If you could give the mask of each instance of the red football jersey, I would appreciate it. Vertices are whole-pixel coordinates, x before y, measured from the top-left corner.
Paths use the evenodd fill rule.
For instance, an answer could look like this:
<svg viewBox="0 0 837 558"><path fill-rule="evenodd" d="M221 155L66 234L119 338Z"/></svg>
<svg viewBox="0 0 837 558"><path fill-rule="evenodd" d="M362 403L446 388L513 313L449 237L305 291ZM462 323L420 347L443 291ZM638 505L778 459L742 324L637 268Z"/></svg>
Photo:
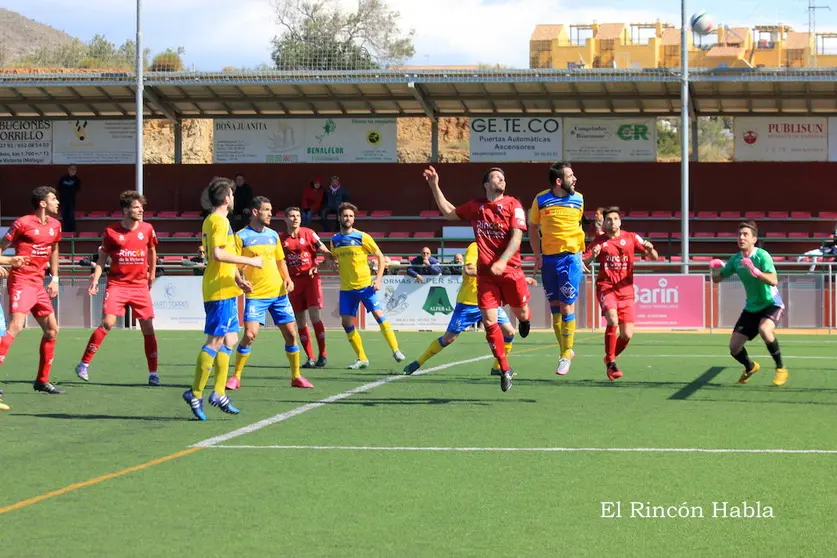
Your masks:
<svg viewBox="0 0 837 558"><path fill-rule="evenodd" d="M108 273L108 285L115 284L127 286L147 286L148 282L149 263L148 259L149 248L159 243L152 225L146 222L140 222L138 227L133 230L126 229L120 222L107 227L103 234L102 249L110 256L111 262L110 269ZM98 262L102 265L106 262Z"/></svg>
<svg viewBox="0 0 837 558"><path fill-rule="evenodd" d="M18 219L13 223L4 236L15 250L17 256L29 256L30 260L28 264L22 267L10 269L8 284L32 284L43 286L45 275L54 246L62 239L61 224L57 219L47 216L47 222L43 223L34 215L26 215Z"/></svg>
<svg viewBox="0 0 837 558"><path fill-rule="evenodd" d="M315 267L316 257L321 241L319 237L311 228L301 227L296 237L292 237L289 233L285 232L280 234L280 238L285 255L285 260L291 276L299 276L308 273L312 267Z"/></svg>
<svg viewBox="0 0 837 558"><path fill-rule="evenodd" d="M487 273L491 265L498 260L507 247L513 229L527 230L526 215L522 206L516 198L509 196L504 196L494 202L490 202L486 199L474 199L456 208L456 214L463 220L471 221L478 249L478 273L483 274ZM519 248L508 261L508 266L512 268L520 268L521 262Z"/></svg>
<svg viewBox="0 0 837 558"><path fill-rule="evenodd" d="M600 235L588 245L583 257L589 257L594 247L600 244L601 250L596 260L599 265L597 277L597 288L608 288L617 289L633 287L633 275L635 256L636 252L644 252L644 240L637 234L621 230L619 236L611 238L604 234Z"/></svg>

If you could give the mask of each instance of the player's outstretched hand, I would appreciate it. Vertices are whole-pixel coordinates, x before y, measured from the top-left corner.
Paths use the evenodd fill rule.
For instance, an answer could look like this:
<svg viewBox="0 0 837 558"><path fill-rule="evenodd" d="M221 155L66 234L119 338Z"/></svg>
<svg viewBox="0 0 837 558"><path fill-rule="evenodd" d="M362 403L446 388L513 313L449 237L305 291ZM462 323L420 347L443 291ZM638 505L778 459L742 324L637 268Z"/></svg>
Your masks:
<svg viewBox="0 0 837 558"><path fill-rule="evenodd" d="M715 258L710 261L710 268L714 270L720 269L724 267L726 263L719 259Z"/></svg>
<svg viewBox="0 0 837 558"><path fill-rule="evenodd" d="M493 275L497 276L501 276L505 270L507 266L507 262L504 260L498 260L492 264L490 270Z"/></svg>
<svg viewBox="0 0 837 558"><path fill-rule="evenodd" d="M243 279L239 282L239 286L245 294L247 294L251 293L253 289L252 284L248 281L244 279Z"/></svg>
<svg viewBox="0 0 837 558"><path fill-rule="evenodd" d="M88 293L90 296L94 296L98 293L99 289L98 282L94 282L91 276L91 280L90 283L88 287Z"/></svg>
<svg viewBox="0 0 837 558"><path fill-rule="evenodd" d="M591 255L592 253L593 258L597 258L600 253L602 248L600 244L596 244L591 250Z"/></svg>
<svg viewBox="0 0 837 558"><path fill-rule="evenodd" d="M294 291L295 286L294 282L290 279L288 279L284 281L284 285L287 293L290 293Z"/></svg>
<svg viewBox="0 0 837 558"><path fill-rule="evenodd" d="M439 174L433 166L429 166L428 168L423 171L424 178L430 186L439 186Z"/></svg>
<svg viewBox="0 0 837 558"><path fill-rule="evenodd" d="M259 269L263 268L263 258L259 256L255 257L253 257L249 258L250 261L248 265Z"/></svg>
<svg viewBox="0 0 837 558"><path fill-rule="evenodd" d="M382 289L382 283L381 279L376 279L373 283L373 287L375 291L381 291Z"/></svg>
<svg viewBox="0 0 837 558"><path fill-rule="evenodd" d="M48 295L50 299L55 299L58 295L59 289L59 285L57 281L52 281L48 284L47 291Z"/></svg>
<svg viewBox="0 0 837 558"><path fill-rule="evenodd" d="M7 269L4 267L0 266L0 278L4 278L8 277L9 273Z"/></svg>

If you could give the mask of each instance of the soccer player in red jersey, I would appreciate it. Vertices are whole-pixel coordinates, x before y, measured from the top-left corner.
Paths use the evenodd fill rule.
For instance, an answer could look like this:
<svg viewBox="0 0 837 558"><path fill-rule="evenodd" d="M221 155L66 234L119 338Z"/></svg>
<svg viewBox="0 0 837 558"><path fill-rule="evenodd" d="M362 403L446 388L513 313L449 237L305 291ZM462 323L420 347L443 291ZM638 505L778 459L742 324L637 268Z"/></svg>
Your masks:
<svg viewBox="0 0 837 558"><path fill-rule="evenodd" d="M517 198L505 195L506 182L503 170L495 167L487 170L482 179L485 197L472 200L456 207L446 199L440 188L438 172L432 166L424 171L424 177L430 187L437 205L443 216L449 220L466 220L471 222L478 248L477 279L478 301L489 347L500 365L501 390L505 392L511 388L514 373L509 365L504 347L503 334L498 324L498 308L508 304L519 321L518 328L522 338L528 336L530 327L529 290L521 265L520 248L523 232L527 230L526 214Z"/></svg>
<svg viewBox="0 0 837 558"><path fill-rule="evenodd" d="M136 191L128 190L120 195L119 202L124 218L118 223L112 224L105 229L88 290L91 296L98 294L98 284L108 257L112 262L108 273L101 324L92 334L81 359L75 370L80 380L89 381L88 367L99 348L119 317L124 316L126 308L130 306L133 314L138 320L144 339L144 345L148 368L148 385L159 386L160 382L157 372L158 358L157 341L153 325L154 311L150 290L156 271L156 248L158 240L152 225L143 221L145 197Z"/></svg>
<svg viewBox="0 0 837 558"><path fill-rule="evenodd" d="M20 267L28 263L28 258L17 256L10 257L0 255L0 278L7 278L9 274L8 270L1 265L9 265L13 267ZM5 316L0 309L0 336L5 335L6 331L6 325ZM3 402L3 392L0 388L0 411L9 411L10 407Z"/></svg>
<svg viewBox="0 0 837 558"><path fill-rule="evenodd" d="M313 230L306 227L301 227L301 212L299 207L288 207L285 211L285 219L287 231L280 234L286 262L295 287L289 295L299 329L300 339L307 356L307 361L301 368L325 367L327 362L325 327L322 321L320 312L323 307L323 299L321 279L317 269L316 255L323 254L331 258L331 253ZM309 331L306 322L306 311L315 332L318 349L318 357L315 362Z"/></svg>
<svg viewBox="0 0 837 558"><path fill-rule="evenodd" d="M608 207L603 210L604 221L603 226L604 234L598 236L587 248L581 259L586 265L596 260L599 266L596 283L596 292L603 315L606 320L605 345L605 361L607 377L612 381L623 376L616 364L616 357L624 351L632 337L635 319L633 271L636 252L643 252L648 259L657 261L658 255L653 244L636 234L622 230L619 207ZM616 333L618 328L619 332L618 340Z"/></svg>
<svg viewBox="0 0 837 558"><path fill-rule="evenodd" d="M17 219L11 226L0 243L0 253L10 246L16 249L16 255L29 258L28 264L12 269L7 284L11 305L11 317L8 329L0 342L0 364L2 364L17 335L25 326L26 315L31 312L44 332L40 345L40 358L37 376L33 386L35 391L53 394L65 393L48 381L54 357L58 326L51 300L58 295L59 245L61 238L61 223L51 215L57 215L59 204L55 188L42 186L32 190L31 203L35 209L34 213ZM50 269L51 281L45 290L44 285L46 267Z"/></svg>

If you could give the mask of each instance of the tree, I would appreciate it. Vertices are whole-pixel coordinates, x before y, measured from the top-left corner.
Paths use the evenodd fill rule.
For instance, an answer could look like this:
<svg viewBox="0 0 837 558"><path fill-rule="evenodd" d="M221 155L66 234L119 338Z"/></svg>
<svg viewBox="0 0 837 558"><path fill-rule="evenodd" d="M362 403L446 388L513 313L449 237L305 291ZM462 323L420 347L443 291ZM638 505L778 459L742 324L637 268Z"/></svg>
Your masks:
<svg viewBox="0 0 837 558"><path fill-rule="evenodd" d="M185 48L179 46L176 51L171 49L167 49L163 52L154 56L151 63L149 70L163 72L179 72L184 70L184 64L181 57L185 52Z"/></svg>
<svg viewBox="0 0 837 558"><path fill-rule="evenodd" d="M309 70L313 71L374 69L400 63L414 55L413 37L414 29L402 34L399 25L400 14L389 8L384 0L358 0L358 9L352 13L341 10L339 0L274 0L277 21L283 32L272 40L273 47L272 58L278 70Z"/></svg>
<svg viewBox="0 0 837 558"><path fill-rule="evenodd" d="M697 121L698 135L698 152L699 160L705 162L718 162L731 161L733 157L732 119L728 117L698 117ZM657 122L657 149L658 159L662 161L679 161L681 153L680 136L680 118L659 118ZM694 149L694 145L690 145L690 152Z"/></svg>

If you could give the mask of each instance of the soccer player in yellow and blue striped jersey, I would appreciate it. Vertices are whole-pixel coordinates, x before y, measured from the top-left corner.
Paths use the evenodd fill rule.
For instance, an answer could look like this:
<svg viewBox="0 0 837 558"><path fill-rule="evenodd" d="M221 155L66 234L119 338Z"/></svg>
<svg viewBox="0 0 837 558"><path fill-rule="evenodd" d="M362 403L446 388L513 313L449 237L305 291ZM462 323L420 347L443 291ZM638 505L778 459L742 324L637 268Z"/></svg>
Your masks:
<svg viewBox="0 0 837 558"><path fill-rule="evenodd" d="M235 345L239 328L237 300L242 291L236 265L245 265L261 268L263 264L261 257L241 257L237 252L232 229L227 216L234 201L232 180L224 178L214 178L207 189L209 200L213 208L212 213L203 221L202 240L207 260L202 286L204 305L206 314L205 325L206 341L198 355L192 388L183 393L183 397L197 419L205 420L202 394L214 365L215 371L215 387L209 398L211 404L230 414L236 414L240 412L225 393L225 388L232 349Z"/></svg>
<svg viewBox="0 0 837 558"><path fill-rule="evenodd" d="M404 368L404 373L410 375L420 368L428 360L440 352L455 341L462 331L482 320L481 312L478 305L477 292L477 276L478 248L477 243L473 242L467 247L464 257L462 276L462 282L456 299L457 303L446 330L442 336L432 342L422 355ZM502 331L506 356L511 352L515 335L515 331L504 309L501 307L497 309L498 315L497 322ZM491 375L500 375L500 364L496 358L491 371ZM527 283L532 284L536 281L526 277Z"/></svg>
<svg viewBox="0 0 837 558"><path fill-rule="evenodd" d="M227 381L226 388L235 390L239 388L242 373L251 352L251 346L265 320L266 312L270 312L272 318L284 337L286 355L291 369L291 386L299 388L313 388L312 384L300 374L300 358L295 317L288 296L294 288L278 233L269 227L272 215L272 205L268 197L258 196L251 201L249 225L235 234L236 246L242 255L262 257L265 265L260 269L245 267L243 271L245 283L245 301L244 320L245 332L236 352L234 375Z"/></svg>
<svg viewBox="0 0 837 558"><path fill-rule="evenodd" d="M377 294L382 285L381 281L386 265L385 257L371 236L353 228L357 207L350 203L342 203L338 209L338 218L340 225L340 232L331 238L331 252L338 264L340 279L339 310L343 327L357 356L357 361L347 368L356 370L369 367L369 361L365 353L360 335L354 324L360 301L375 318L387 343L392 351L394 359L398 362L407 359L399 349L396 337L384 313ZM378 259L378 269L376 279L372 280L368 260L369 253Z"/></svg>
<svg viewBox="0 0 837 558"><path fill-rule="evenodd" d="M556 373L563 376L569 372L574 353L573 348L576 323L574 305L578 297L583 271L581 255L584 250L585 237L581 224L584 208L583 196L575 190L576 178L570 164L558 162L549 168L549 181L551 188L538 193L531 206L529 217L529 241L535 257L535 274L541 268L544 289L550 303L554 331L560 346L561 353Z"/></svg>

